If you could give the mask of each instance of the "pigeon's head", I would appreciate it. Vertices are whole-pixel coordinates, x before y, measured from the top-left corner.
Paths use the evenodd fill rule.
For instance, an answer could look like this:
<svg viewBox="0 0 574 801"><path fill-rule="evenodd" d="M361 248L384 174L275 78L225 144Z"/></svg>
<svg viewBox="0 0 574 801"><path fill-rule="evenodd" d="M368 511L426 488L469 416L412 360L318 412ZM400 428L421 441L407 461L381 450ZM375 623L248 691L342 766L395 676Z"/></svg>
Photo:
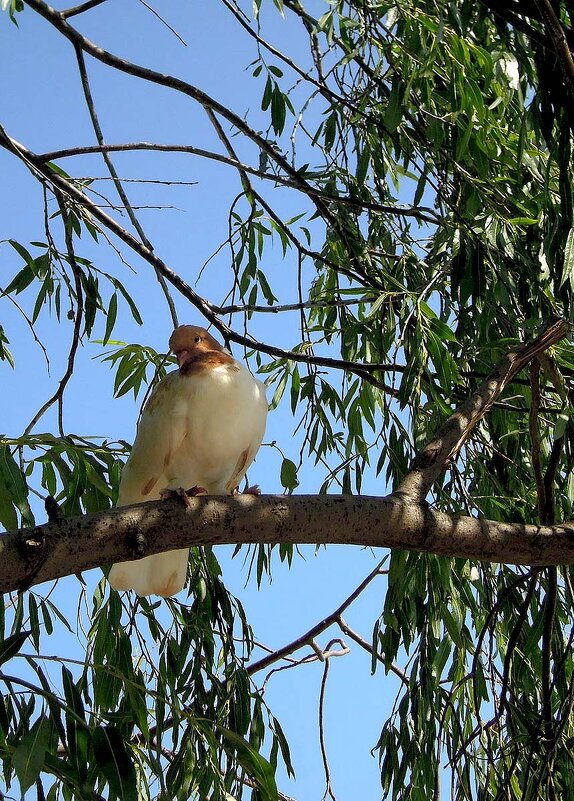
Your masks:
<svg viewBox="0 0 574 801"><path fill-rule="evenodd" d="M197 361L202 358L204 354L211 352L223 352L223 346L208 333L207 330L201 327L190 325L183 325L176 328L170 337L169 344L170 350L175 354L180 371L187 365Z"/></svg>

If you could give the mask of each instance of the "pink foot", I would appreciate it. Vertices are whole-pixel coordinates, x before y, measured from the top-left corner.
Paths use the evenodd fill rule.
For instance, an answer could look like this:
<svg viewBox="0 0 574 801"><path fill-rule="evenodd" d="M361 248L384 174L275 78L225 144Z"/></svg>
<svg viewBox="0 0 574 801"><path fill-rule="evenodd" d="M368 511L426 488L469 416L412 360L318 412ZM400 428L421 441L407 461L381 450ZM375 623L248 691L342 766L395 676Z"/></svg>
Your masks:
<svg viewBox="0 0 574 801"><path fill-rule="evenodd" d="M184 503L186 507L190 508L190 499L189 498L208 493L203 487L195 486L185 491L182 486L176 489L164 489L160 494L160 500L166 500L178 498Z"/></svg>

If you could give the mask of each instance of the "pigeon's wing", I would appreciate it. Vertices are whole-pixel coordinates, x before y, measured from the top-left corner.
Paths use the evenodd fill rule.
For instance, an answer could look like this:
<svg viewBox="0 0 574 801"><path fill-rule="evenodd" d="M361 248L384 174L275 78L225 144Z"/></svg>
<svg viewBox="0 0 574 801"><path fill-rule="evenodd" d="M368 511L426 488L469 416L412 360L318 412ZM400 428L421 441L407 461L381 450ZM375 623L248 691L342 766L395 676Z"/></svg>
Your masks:
<svg viewBox="0 0 574 801"><path fill-rule="evenodd" d="M170 472L170 463L186 438L188 431L188 417L181 386L182 380L177 372L173 372L160 382L152 394L142 414L132 451L122 473L119 491L118 506L158 499L168 483L166 477Z"/></svg>
<svg viewBox="0 0 574 801"><path fill-rule="evenodd" d="M160 382L152 394L142 414L135 441L129 458L123 470L119 491L118 506L158 499L168 484L169 467L174 455L187 437L187 418L181 398L181 378L177 372L173 372ZM186 579L189 549L185 548L154 555L139 560L123 562L113 565L108 578L111 586L118 590L133 589L139 595L159 594L166 597L178 593L183 587Z"/></svg>
<svg viewBox="0 0 574 801"><path fill-rule="evenodd" d="M231 493L238 487L248 468L255 458L261 444L265 431L268 406L265 391L265 385L256 379L252 379L254 383L252 403L250 402L247 410L249 425L252 431L252 435L248 447L240 455L231 476L226 485L227 492Z"/></svg>

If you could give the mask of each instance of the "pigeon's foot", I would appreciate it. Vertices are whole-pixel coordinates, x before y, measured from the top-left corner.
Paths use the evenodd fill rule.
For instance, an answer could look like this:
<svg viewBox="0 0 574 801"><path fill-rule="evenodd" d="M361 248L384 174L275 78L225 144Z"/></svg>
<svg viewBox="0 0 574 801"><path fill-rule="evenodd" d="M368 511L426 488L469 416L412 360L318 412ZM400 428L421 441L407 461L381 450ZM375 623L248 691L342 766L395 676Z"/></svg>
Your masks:
<svg viewBox="0 0 574 801"><path fill-rule="evenodd" d="M207 495L207 490L197 485L187 490L182 487L176 488L165 488L160 494L160 500L180 499L188 508L191 506L190 501L191 498L199 495Z"/></svg>

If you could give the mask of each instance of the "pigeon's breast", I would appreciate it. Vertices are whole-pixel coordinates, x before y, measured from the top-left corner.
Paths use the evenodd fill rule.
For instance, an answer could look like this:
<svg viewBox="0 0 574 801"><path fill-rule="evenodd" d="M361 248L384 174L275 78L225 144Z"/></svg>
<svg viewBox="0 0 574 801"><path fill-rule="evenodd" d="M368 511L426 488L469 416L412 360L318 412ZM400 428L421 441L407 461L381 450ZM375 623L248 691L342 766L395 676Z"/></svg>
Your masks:
<svg viewBox="0 0 574 801"><path fill-rule="evenodd" d="M211 370L182 377L174 412L185 417L186 436L171 466L176 476L188 475L193 484L203 486L211 492L223 492L243 454L256 452L264 433L267 405L263 385L238 363L215 366Z"/></svg>

